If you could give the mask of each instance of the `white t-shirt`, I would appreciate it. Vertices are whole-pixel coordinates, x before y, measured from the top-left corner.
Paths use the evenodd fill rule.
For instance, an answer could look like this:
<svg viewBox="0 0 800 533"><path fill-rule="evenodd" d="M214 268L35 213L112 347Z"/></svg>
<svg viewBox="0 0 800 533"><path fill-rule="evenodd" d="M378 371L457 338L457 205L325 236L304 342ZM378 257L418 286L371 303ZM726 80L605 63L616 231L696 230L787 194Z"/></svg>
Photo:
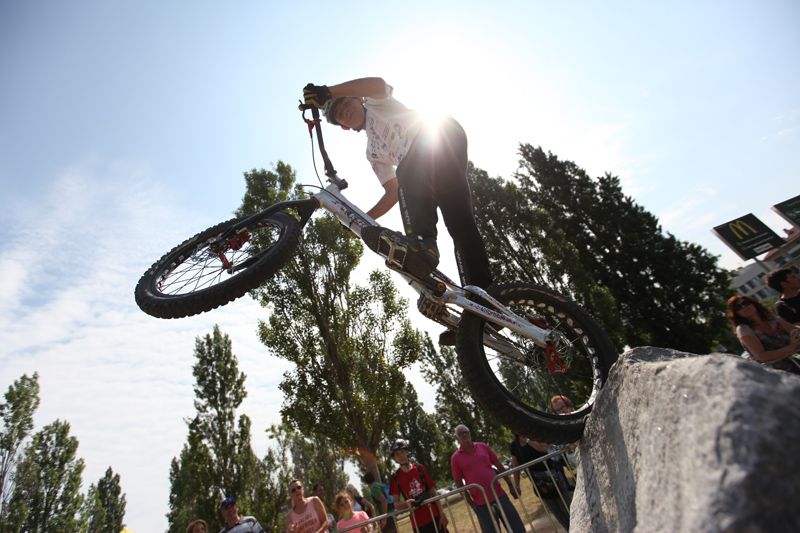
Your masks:
<svg viewBox="0 0 800 533"><path fill-rule="evenodd" d="M395 177L395 168L407 153L421 127L421 123L418 113L407 108L401 103L392 97L393 88L387 84L385 97L377 98L366 98L364 103L366 114L365 130L368 138L366 156L379 180L382 185L391 179Z"/></svg>

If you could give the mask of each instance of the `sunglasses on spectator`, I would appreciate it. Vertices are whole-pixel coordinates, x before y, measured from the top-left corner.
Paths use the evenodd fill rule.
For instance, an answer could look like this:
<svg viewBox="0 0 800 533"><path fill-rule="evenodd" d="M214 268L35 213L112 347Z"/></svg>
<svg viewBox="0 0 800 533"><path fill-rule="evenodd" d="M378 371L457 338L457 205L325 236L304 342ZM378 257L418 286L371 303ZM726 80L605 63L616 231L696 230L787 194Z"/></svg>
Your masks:
<svg viewBox="0 0 800 533"><path fill-rule="evenodd" d="M747 300L739 300L733 304L733 308L734 310L738 310L746 306L750 306L754 304L751 301Z"/></svg>

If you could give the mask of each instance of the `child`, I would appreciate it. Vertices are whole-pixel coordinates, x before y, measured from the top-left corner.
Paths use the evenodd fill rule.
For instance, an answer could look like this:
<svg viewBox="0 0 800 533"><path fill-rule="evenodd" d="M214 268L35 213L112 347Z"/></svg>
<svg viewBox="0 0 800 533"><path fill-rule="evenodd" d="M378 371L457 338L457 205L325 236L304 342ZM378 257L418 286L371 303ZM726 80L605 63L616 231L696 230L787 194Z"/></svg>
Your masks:
<svg viewBox="0 0 800 533"><path fill-rule="evenodd" d="M368 521L370 517L363 511L358 511L354 512L352 509L353 502L347 492L341 492L336 495L334 502L335 509L340 519L337 523L336 528L340 531L345 528ZM360 528L361 533L370 533L374 530L370 524Z"/></svg>

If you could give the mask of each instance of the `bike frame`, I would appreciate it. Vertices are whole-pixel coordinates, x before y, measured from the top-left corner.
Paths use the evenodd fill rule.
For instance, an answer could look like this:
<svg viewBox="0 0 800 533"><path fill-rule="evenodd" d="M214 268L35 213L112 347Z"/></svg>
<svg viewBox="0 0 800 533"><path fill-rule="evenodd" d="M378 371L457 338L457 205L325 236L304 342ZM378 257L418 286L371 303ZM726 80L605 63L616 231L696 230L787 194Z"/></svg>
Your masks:
<svg viewBox="0 0 800 533"><path fill-rule="evenodd" d="M453 330L457 328L460 317L445 306L452 305L479 316L496 325L498 330L505 328L531 340L540 347L546 349L552 347L553 339L552 330L541 328L516 314L479 287L471 285L461 287L437 270L426 279L417 279L402 270L402 265L391 259L394 255L396 244L387 239L390 250L385 265L400 274L424 300L429 305L443 312L435 318ZM303 223L307 222L314 210L322 208L338 219L347 228L361 239L363 229L369 226L379 226L376 221L345 198L341 191L348 186L347 181L338 177L325 148L321 128L319 109L301 104L303 115L313 142L313 131L315 131L329 185L308 199L279 203L264 211L273 212L294 207L301 213ZM485 333L484 344L503 354L524 363L524 357L514 345L495 334ZM305 117L305 110L311 110L312 120ZM478 297L471 300L470 295ZM488 304L478 303L475 299Z"/></svg>

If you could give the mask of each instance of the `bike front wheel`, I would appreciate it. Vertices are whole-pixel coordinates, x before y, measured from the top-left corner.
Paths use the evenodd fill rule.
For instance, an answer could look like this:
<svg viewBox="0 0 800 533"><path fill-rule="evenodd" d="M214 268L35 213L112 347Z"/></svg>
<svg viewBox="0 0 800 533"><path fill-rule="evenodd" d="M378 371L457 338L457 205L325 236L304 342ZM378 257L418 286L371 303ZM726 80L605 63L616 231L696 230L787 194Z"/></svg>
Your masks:
<svg viewBox="0 0 800 533"><path fill-rule="evenodd" d="M489 287L487 292L518 315L551 332L551 342L548 348L539 347L530 339L507 330L487 327L485 318L465 312L458 327L456 349L464 378L477 402L502 423L516 432L537 440L553 444L573 442L581 437L585 420L607 378L608 372L618 355L612 342L601 326L574 302L543 287L522 283L512 283ZM565 396L573 403L574 411L564 414L556 414L550 410L550 403L554 396Z"/></svg>
<svg viewBox="0 0 800 533"><path fill-rule="evenodd" d="M299 242L302 226L299 221L285 211L269 215L232 219L207 229L182 243L159 259L140 279L135 290L136 302L143 311L158 318L180 318L211 310L242 296L276 273L292 256Z"/></svg>

